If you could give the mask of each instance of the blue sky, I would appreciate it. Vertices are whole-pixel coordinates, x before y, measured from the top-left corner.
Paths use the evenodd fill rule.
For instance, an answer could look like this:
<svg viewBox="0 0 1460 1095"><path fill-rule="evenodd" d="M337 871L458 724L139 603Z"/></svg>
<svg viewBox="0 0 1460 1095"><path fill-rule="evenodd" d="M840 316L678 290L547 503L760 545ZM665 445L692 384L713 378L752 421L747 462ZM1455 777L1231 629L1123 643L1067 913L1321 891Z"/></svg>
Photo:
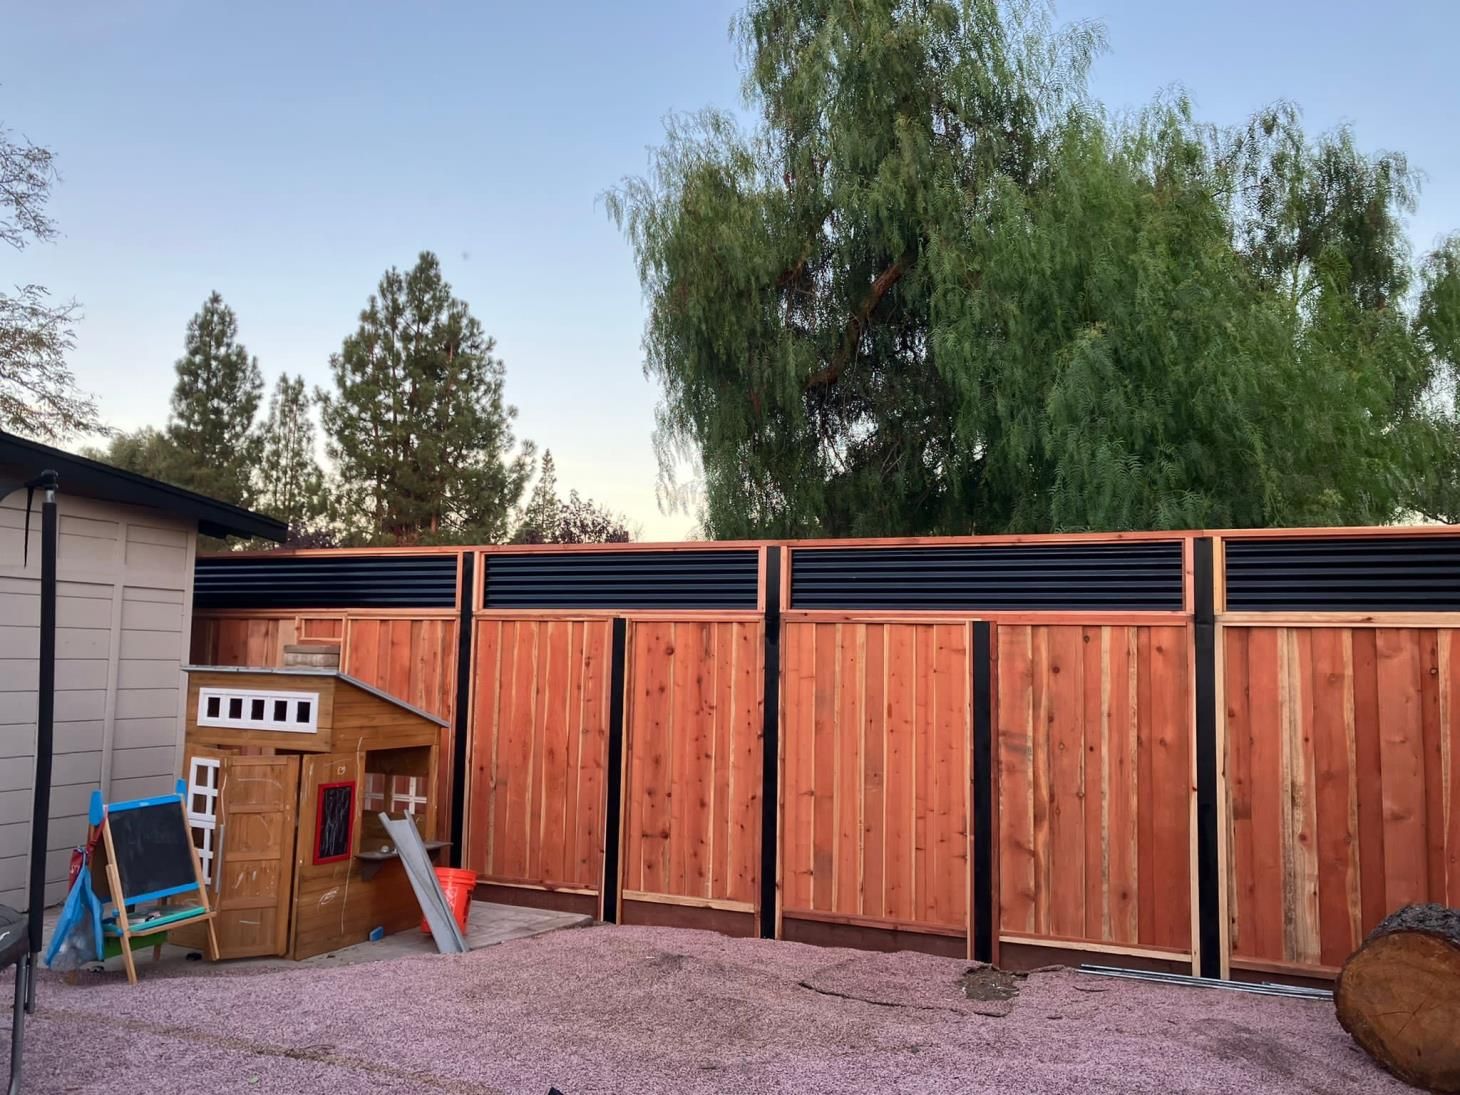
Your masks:
<svg viewBox="0 0 1460 1095"><path fill-rule="evenodd" d="M597 199L622 176L643 171L666 112L740 105L737 54L726 33L737 3L715 0L532 4L374 2L206 4L176 0L76 0L23 6L5 17L10 47L0 71L0 123L56 150L63 179L51 205L64 237L0 259L0 280L37 282L84 305L72 367L116 427L162 424L186 321L214 288L239 312L241 336L271 382L282 369L326 383L327 363L386 267L408 265L422 248L437 251L455 288L498 341L520 434L554 450L561 488L574 487L628 514L650 539L682 536L690 519L657 511L651 434L656 391L641 373L643 305L629 250ZM1093 71L1093 92L1114 110L1137 108L1172 85L1186 88L1203 120L1233 124L1277 97L1297 101L1311 130L1351 122L1363 149L1404 151L1427 178L1410 235L1420 249L1460 226L1460 86L1454 75L1460 4L1403 0L1381 7L1349 0L1235 0L1223 5L1151 0L1064 0L1056 18L1103 21L1111 47Z"/></svg>

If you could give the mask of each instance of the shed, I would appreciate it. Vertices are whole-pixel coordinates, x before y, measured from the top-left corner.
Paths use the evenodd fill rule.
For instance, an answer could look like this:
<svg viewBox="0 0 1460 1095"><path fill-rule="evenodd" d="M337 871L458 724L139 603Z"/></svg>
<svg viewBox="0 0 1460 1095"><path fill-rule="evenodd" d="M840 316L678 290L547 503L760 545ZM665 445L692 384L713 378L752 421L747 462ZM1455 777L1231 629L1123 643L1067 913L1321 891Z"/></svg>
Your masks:
<svg viewBox="0 0 1460 1095"><path fill-rule="evenodd" d="M90 791L99 787L108 801L162 794L171 790L182 760L184 681L181 666L190 645L194 559L198 534L282 540L288 530L276 519L0 431L0 748L0 903L24 908L34 776L41 621L41 527L39 498L30 506L26 485L51 470L59 480L55 655L54 759L45 873L45 902L52 903L64 896L70 849L84 840Z"/></svg>
<svg viewBox="0 0 1460 1095"><path fill-rule="evenodd" d="M437 798L442 720L329 667L249 668L189 666L184 777L187 783L188 813L214 908L222 958L275 955L302 959L367 939L376 927L393 934L420 922L420 909L402 865L377 817L382 811L413 816L433 856L447 845L440 837L449 811Z"/></svg>

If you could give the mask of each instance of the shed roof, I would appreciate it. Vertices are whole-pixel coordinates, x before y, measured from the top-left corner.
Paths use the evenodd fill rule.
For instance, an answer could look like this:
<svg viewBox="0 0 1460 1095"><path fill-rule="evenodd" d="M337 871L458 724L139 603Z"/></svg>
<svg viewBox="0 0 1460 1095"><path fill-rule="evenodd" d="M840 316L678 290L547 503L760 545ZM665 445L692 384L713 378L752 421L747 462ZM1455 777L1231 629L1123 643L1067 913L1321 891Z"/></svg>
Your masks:
<svg viewBox="0 0 1460 1095"><path fill-rule="evenodd" d="M11 434L0 430L0 468L17 470L20 477L17 482L11 473L0 473L0 500L45 469L57 472L62 493L163 510L197 522L198 531L214 537L236 536L257 537L281 543L289 531L283 522L226 502Z"/></svg>
<svg viewBox="0 0 1460 1095"><path fill-rule="evenodd" d="M194 665L190 664L182 667L184 671L226 674L236 674L321 677L336 678L435 724L444 727L450 726L446 720L406 702L374 686L346 674L335 668L302 666L276 667L257 667Z"/></svg>

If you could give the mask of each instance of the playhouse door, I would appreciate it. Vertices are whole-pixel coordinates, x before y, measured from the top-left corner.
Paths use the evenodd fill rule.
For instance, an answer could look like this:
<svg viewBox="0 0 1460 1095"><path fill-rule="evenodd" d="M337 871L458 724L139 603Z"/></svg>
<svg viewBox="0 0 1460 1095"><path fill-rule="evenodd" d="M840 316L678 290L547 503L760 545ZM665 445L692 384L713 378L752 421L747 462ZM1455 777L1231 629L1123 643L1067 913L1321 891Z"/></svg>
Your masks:
<svg viewBox="0 0 1460 1095"><path fill-rule="evenodd" d="M216 929L221 955L225 958L286 954L288 944L299 771L299 756L226 756L222 758L212 900L217 911Z"/></svg>

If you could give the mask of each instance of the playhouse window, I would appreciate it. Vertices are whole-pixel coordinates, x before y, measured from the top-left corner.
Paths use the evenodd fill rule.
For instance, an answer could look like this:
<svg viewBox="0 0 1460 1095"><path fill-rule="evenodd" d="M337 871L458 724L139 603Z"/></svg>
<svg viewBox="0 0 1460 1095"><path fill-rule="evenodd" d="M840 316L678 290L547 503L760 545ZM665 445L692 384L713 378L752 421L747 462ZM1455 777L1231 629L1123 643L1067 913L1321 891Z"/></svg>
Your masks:
<svg viewBox="0 0 1460 1095"><path fill-rule="evenodd" d="M318 693L206 688L199 691L197 722L199 726L208 726L315 734L318 728Z"/></svg>
<svg viewBox="0 0 1460 1095"><path fill-rule="evenodd" d="M196 845L205 882L212 883L212 869L215 856L215 837L217 822L220 762L219 758L193 757L189 766L187 785L187 819Z"/></svg>
<svg viewBox="0 0 1460 1095"><path fill-rule="evenodd" d="M427 829L432 810L431 789L431 749L423 747L366 750L359 800L361 813L362 847L379 847L392 842L378 819L381 813L414 818L426 839L434 839L437 834Z"/></svg>

